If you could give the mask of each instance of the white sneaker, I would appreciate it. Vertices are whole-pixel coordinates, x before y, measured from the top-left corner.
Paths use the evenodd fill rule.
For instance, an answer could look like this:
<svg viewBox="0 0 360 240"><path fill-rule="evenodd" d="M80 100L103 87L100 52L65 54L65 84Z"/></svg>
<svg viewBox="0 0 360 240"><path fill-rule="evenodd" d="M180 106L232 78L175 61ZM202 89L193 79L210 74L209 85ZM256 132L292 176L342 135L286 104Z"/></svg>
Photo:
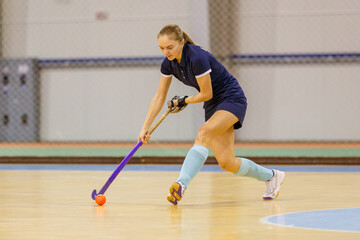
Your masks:
<svg viewBox="0 0 360 240"><path fill-rule="evenodd" d="M274 170L273 168L274 175L271 179L265 182L267 186L267 192L263 195L263 199L266 200L270 200L274 199L279 195L280 187L280 186L283 182L285 178L285 172L280 171L278 170Z"/></svg>

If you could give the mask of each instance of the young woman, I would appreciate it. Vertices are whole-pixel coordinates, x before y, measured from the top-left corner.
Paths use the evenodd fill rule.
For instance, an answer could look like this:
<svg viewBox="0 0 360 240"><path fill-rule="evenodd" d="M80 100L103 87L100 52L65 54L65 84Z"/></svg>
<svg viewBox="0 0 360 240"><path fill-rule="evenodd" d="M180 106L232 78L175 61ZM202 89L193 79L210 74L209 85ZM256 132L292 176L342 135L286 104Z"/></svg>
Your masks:
<svg viewBox="0 0 360 240"><path fill-rule="evenodd" d="M147 131L164 104L171 81L173 76L185 84L195 88L200 92L192 96L176 96L167 103L174 113L180 111L189 104L204 102L205 116L205 121L198 133L193 146L188 153L183 163L178 179L170 186L170 193L167 198L172 204L177 205L178 201L182 199L185 190L203 165L208 156L208 148L211 148L219 165L223 170L231 172L239 176L251 177L266 182L267 190L263 197L266 201L277 197L282 183L285 177L285 172L265 168L248 159L235 157L234 150L234 129L241 129L247 106L247 101L243 91L238 82L213 55L194 44L190 37L176 25L165 25L158 34L158 44L165 57L161 66L161 77L157 92L151 102L148 113L139 136L139 141L148 142L150 138Z"/></svg>

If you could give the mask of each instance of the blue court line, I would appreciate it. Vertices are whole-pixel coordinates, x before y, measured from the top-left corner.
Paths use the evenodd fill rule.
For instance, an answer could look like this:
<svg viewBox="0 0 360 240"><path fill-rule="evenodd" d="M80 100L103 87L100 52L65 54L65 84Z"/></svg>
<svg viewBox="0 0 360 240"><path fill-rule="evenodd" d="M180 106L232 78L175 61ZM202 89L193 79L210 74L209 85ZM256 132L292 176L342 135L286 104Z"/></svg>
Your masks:
<svg viewBox="0 0 360 240"><path fill-rule="evenodd" d="M348 208L344 209L330 209L310 211L299 212L282 214L276 215L271 216L260 219L260 222L267 224L275 225L279 226L299 228L333 231L360 232L360 208Z"/></svg>
<svg viewBox="0 0 360 240"><path fill-rule="evenodd" d="M0 164L0 170L35 170L58 171L114 171L118 165L90 165L86 164L84 165L62 164ZM353 172L355 173L360 172L360 166L296 166L283 166L279 165L271 166L268 165L264 167L272 169L276 169L287 172ZM180 171L182 165L149 165L126 165L123 171ZM206 172L222 172L223 170L217 165L204 165L201 171Z"/></svg>

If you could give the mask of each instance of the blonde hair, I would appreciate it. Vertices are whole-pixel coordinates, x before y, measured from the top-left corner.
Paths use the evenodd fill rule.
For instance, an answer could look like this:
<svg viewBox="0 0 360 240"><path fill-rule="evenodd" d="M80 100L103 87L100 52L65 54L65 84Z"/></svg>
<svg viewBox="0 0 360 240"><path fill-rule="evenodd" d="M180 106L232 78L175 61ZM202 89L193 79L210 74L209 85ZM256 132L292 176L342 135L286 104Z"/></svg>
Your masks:
<svg viewBox="0 0 360 240"><path fill-rule="evenodd" d="M191 38L183 31L182 31L178 25L172 24L168 24L162 28L158 34L158 38L163 35L165 35L172 36L174 40L179 41L185 40L185 42L189 42L191 44L195 44Z"/></svg>

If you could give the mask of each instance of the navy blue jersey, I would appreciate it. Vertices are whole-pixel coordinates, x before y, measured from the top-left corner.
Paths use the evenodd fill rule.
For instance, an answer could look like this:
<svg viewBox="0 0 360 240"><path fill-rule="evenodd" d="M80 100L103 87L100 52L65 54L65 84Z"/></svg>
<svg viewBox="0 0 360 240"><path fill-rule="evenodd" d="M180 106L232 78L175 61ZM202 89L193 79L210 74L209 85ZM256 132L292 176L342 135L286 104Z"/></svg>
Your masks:
<svg viewBox="0 0 360 240"><path fill-rule="evenodd" d="M238 82L226 69L221 63L216 60L214 56L199 46L187 43L186 42L183 48L181 63L177 63L177 60L170 61L165 57L161 66L161 74L167 77L174 76L185 84L193 87L200 91L200 89L196 79L210 73L213 93L213 98L204 103L204 108L208 105L217 105L226 99L229 100L234 99L246 102L246 99L243 91Z"/></svg>

